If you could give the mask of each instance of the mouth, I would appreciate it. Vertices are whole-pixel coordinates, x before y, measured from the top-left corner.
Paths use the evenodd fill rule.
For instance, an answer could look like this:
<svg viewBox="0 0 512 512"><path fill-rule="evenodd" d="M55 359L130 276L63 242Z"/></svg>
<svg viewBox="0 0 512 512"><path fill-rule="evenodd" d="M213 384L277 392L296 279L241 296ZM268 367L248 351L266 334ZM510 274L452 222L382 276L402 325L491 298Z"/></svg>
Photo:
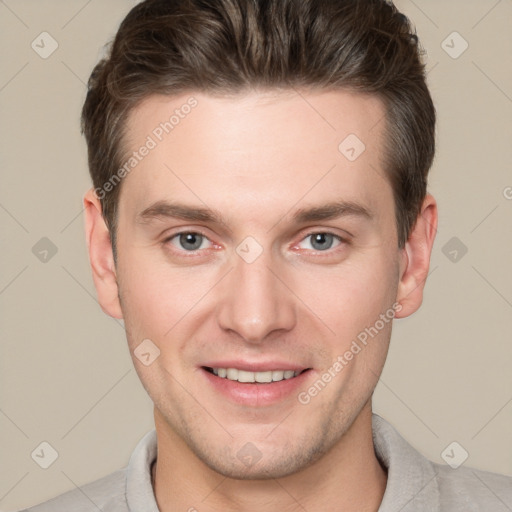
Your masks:
<svg viewBox="0 0 512 512"><path fill-rule="evenodd" d="M240 383L261 384L269 384L286 380L292 379L312 369L308 368L300 370L281 370L277 369L273 370L259 371L254 372L235 368L218 368L203 366L202 368L208 372L218 377L232 381L236 381Z"/></svg>
<svg viewBox="0 0 512 512"><path fill-rule="evenodd" d="M212 366L201 366L200 370L205 379L204 384L216 396L223 396L223 404L226 398L231 402L245 407L258 408L282 404L286 401L293 403L300 390L306 387L313 377L314 372L313 368L295 367L285 364L255 364L239 363L244 368L237 368L238 365L226 363L224 364L212 364Z"/></svg>

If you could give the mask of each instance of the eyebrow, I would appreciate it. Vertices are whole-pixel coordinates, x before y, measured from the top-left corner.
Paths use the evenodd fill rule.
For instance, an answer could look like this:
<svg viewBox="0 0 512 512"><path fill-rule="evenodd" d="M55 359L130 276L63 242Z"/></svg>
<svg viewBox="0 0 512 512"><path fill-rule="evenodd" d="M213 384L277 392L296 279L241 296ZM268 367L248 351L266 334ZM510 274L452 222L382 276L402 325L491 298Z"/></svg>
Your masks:
<svg viewBox="0 0 512 512"><path fill-rule="evenodd" d="M165 218L173 218L187 221L206 222L227 225L221 213L208 208L194 207L179 203L174 203L162 200L156 202L139 213L136 218L137 222L144 223L148 222L154 219ZM366 207L358 203L350 201L338 201L319 206L300 209L294 213L292 218L294 223L299 224L328 220L332 220L340 217L349 216L354 216L363 218L370 220L374 217L373 213Z"/></svg>
<svg viewBox="0 0 512 512"><path fill-rule="evenodd" d="M173 203L166 201L158 201L145 209L137 215L137 221L143 223L153 219L164 218L174 218L188 221L211 222L211 223L226 224L220 214L208 208L196 207L192 207L178 203Z"/></svg>
<svg viewBox="0 0 512 512"><path fill-rule="evenodd" d="M372 220L374 216L370 209L361 204L350 201L340 201L336 202L330 203L321 206L302 209L298 210L294 215L293 218L296 223L318 222L319 221L330 220L346 216L354 216L363 218L368 220Z"/></svg>

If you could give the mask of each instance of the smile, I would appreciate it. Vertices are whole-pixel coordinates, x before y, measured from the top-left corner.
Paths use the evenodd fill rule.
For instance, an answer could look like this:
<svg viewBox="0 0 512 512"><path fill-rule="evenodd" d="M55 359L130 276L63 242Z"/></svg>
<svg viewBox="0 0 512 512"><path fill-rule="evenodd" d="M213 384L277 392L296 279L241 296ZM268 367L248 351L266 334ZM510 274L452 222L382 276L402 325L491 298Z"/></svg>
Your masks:
<svg viewBox="0 0 512 512"><path fill-rule="evenodd" d="M253 372L234 368L215 368L205 367L206 370L221 378L242 383L271 383L291 379L297 376L307 370L300 370L296 371L290 370L273 370Z"/></svg>
<svg viewBox="0 0 512 512"><path fill-rule="evenodd" d="M314 375L312 368L303 368L297 367L284 370L277 361L276 364L246 364L246 366L253 366L252 372L249 368L241 369L232 364L205 366L200 367L206 385L216 396L220 395L232 402L247 407L261 407L270 406L281 403L286 400L296 403L294 399L301 389L305 389Z"/></svg>

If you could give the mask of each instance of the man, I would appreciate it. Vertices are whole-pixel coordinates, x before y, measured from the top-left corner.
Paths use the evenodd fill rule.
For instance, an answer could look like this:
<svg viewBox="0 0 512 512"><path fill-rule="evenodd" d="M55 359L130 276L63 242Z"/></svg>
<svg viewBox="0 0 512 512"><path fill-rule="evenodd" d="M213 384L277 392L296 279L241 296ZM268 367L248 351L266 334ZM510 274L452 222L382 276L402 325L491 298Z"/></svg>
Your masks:
<svg viewBox="0 0 512 512"><path fill-rule="evenodd" d="M108 56L93 71L83 112L83 129L87 140L93 188L85 196L87 242L99 302L107 314L124 320L130 352L141 381L154 403L155 428L138 444L127 468L29 510L43 511L277 511L427 511L511 510L512 478L431 463L414 450L384 419L372 414L371 398L386 359L393 319L407 317L420 307L437 225L436 201L425 189L434 153L435 111L427 89L417 41L406 18L385 0L148 0L136 6L123 21Z"/></svg>

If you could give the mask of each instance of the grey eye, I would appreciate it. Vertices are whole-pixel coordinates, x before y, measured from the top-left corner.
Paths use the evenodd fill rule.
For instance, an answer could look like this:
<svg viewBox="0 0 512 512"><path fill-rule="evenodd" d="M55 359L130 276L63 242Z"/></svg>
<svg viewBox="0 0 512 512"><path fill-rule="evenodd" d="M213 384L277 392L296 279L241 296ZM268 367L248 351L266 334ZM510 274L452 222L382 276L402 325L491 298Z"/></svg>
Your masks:
<svg viewBox="0 0 512 512"><path fill-rule="evenodd" d="M334 235L327 233L316 233L309 236L311 240L311 246L316 250L321 251L330 249L333 245L334 241Z"/></svg>
<svg viewBox="0 0 512 512"><path fill-rule="evenodd" d="M198 233L183 233L179 235L179 243L182 248L188 251L193 251L199 249L203 243L204 236Z"/></svg>

